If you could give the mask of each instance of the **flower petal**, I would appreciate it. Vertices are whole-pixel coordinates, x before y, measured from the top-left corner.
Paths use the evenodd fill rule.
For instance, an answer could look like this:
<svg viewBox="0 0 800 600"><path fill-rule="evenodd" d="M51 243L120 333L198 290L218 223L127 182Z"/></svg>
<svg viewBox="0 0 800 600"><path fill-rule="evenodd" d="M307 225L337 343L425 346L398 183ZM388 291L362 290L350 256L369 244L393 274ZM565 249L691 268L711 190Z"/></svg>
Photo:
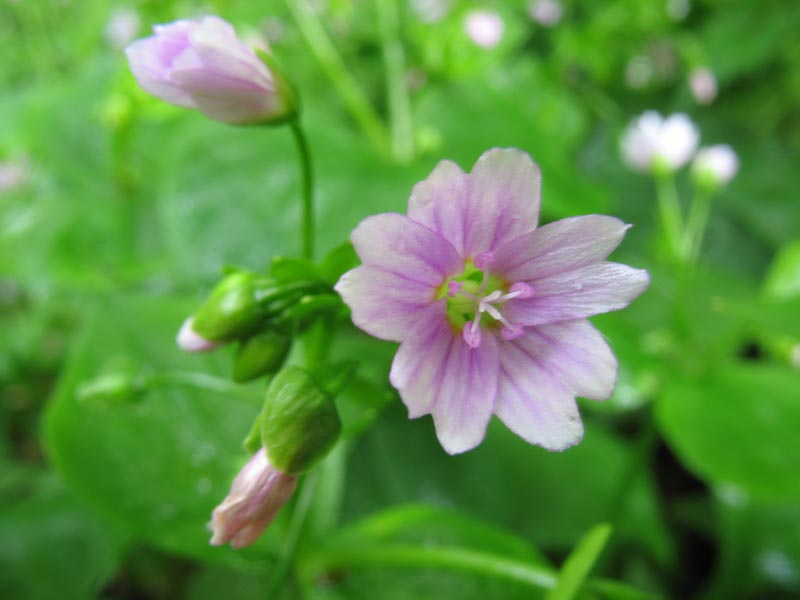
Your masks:
<svg viewBox="0 0 800 600"><path fill-rule="evenodd" d="M125 52L132 72L139 85L147 92L169 103L186 108L196 108L195 104L189 95L176 84L170 80L169 75L174 55L183 50L177 48L180 40L173 39L182 33L186 36L187 22L178 22L173 24L164 39L159 35L154 36L137 41L126 47Z"/></svg>
<svg viewBox="0 0 800 600"><path fill-rule="evenodd" d="M527 281L549 276L569 270L573 270L602 261L620 244L629 226L619 219L601 215L589 215L564 219L541 227L532 232L524 234L503 245L495 254L492 269L510 282Z"/></svg>
<svg viewBox="0 0 800 600"><path fill-rule="evenodd" d="M403 215L395 213L385 213L364 219L351 234L351 239L356 251L364 264L376 267L405 279L435 287L440 286L446 278L463 270L463 261L450 243L433 231Z"/></svg>
<svg viewBox="0 0 800 600"><path fill-rule="evenodd" d="M464 246L464 255L473 258L482 252L495 251L508 241L535 228L539 218L541 177L539 168L526 153L516 149L493 149L483 154L476 163L469 177L470 181L469 201L463 217L466 236Z"/></svg>
<svg viewBox="0 0 800 600"><path fill-rule="evenodd" d="M495 414L515 433L528 442L553 451L561 451L579 442L583 435L583 427L573 393L569 390L543 366L534 361L524 347L523 337L501 345L500 351L501 373L499 383L499 392L495 406Z"/></svg>
<svg viewBox="0 0 800 600"><path fill-rule="evenodd" d="M437 232L452 244L459 253L463 255L466 230L466 223L463 215L467 213L469 197L469 179L459 166L447 159L439 162L427 178L414 186L408 205L408 217Z"/></svg>
<svg viewBox="0 0 800 600"><path fill-rule="evenodd" d="M498 343L494 335L484 335L479 347L471 348L463 342L460 335L454 332L442 314L436 315L431 311L421 318L401 346L392 366L391 380L409 409L410 419L432 412L438 438L444 449L451 454L464 452L477 446L482 440L493 411L497 390L499 370Z"/></svg>
<svg viewBox="0 0 800 600"><path fill-rule="evenodd" d="M452 345L443 365L443 371L432 410L437 436L444 449L450 454L462 453L475 447L483 440L487 426L492 416L498 391L499 361L498 342L494 335L488 335L484 332L482 344L476 348L471 348L459 338Z"/></svg>
<svg viewBox="0 0 800 600"><path fill-rule="evenodd" d="M446 360L450 353L453 344L463 344L460 337L454 332L445 315L444 300L417 313L416 321L406 329L408 333L394 358L390 374L390 381L394 387L400 391L401 396L409 411L409 418L417 418L430 413L443 377Z"/></svg>
<svg viewBox="0 0 800 600"><path fill-rule="evenodd" d="M214 72L239 81L240 85L254 86L271 91L273 87L273 79L270 71L253 50L238 39L232 25L221 18L210 16L204 18L189 32L189 42L202 63L206 72Z"/></svg>
<svg viewBox="0 0 800 600"><path fill-rule="evenodd" d="M610 397L616 383L618 368L617 360L601 333L585 319L567 321L525 329L525 334L515 341L518 348L530 356L531 361L541 367L562 384L562 386L575 395L596 400L604 400Z"/></svg>
<svg viewBox="0 0 800 600"><path fill-rule="evenodd" d="M411 329L419 319L419 315L435 301L435 288L370 265L363 265L344 274L334 287L352 311L352 321L361 329L378 338L398 342L404 340ZM444 317L445 311L443 300L435 304L439 307L440 314Z"/></svg>
<svg viewBox="0 0 800 600"><path fill-rule="evenodd" d="M579 269L527 282L533 289L533 296L523 300L511 300L504 308L504 316L512 323L529 326L579 319L623 308L644 291L650 283L647 271L616 263L604 262L587 266Z"/></svg>

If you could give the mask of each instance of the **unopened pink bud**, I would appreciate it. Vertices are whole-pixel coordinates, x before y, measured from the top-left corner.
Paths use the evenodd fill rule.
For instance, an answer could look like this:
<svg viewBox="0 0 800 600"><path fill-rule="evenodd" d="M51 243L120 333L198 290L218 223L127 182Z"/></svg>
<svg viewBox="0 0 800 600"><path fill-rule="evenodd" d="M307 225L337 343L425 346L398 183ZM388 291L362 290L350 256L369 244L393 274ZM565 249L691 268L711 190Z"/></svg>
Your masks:
<svg viewBox="0 0 800 600"><path fill-rule="evenodd" d="M276 71L265 63L253 50L238 39L234 29L229 23L217 17L210 16L198 21L179 20L165 25L154 26L155 35L135 42L125 49L132 71L140 86L151 94L178 106L196 109L212 119L232 124L256 124L282 120L294 114L295 108L291 93Z"/></svg>
<svg viewBox="0 0 800 600"><path fill-rule="evenodd" d="M177 344L182 351L195 353L210 351L216 349L220 344L211 341L204 338L193 329L193 319L190 317L184 321L177 335L176 340Z"/></svg>
<svg viewBox="0 0 800 600"><path fill-rule="evenodd" d="M271 464L263 447L250 460L234 479L229 493L220 505L213 510L211 527L213 534L209 544L217 546L229 543L235 550L253 544L264 530L274 519L283 506L293 494L297 483L297 477L283 473Z"/></svg>

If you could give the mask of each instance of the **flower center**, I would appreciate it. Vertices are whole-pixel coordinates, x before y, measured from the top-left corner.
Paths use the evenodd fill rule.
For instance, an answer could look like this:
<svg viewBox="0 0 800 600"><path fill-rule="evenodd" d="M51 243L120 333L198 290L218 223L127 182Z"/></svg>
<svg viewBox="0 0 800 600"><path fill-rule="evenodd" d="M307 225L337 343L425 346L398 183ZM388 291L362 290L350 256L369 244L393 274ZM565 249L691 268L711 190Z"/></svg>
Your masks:
<svg viewBox="0 0 800 600"><path fill-rule="evenodd" d="M516 298L530 298L533 294L533 289L525 282L517 282L510 285L500 277L491 274L489 268L493 258L490 251L477 256L474 261L467 261L463 272L446 280L438 291L437 298L446 298L446 312L448 319L456 331L460 331L464 342L471 348L476 348L480 345L482 337L481 325L493 328L499 327L501 337L505 340L512 340L523 334L522 326L510 323L503 315L501 311L503 303Z"/></svg>

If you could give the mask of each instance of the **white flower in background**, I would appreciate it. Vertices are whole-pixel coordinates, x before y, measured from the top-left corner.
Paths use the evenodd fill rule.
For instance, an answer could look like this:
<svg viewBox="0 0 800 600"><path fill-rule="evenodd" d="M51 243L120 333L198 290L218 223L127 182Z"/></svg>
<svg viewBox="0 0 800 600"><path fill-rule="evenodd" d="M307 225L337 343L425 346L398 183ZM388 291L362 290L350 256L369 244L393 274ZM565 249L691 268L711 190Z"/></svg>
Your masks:
<svg viewBox="0 0 800 600"><path fill-rule="evenodd" d="M451 11L451 2L448 0L411 0L411 8L420 20L425 23L434 23L442 20Z"/></svg>
<svg viewBox="0 0 800 600"><path fill-rule="evenodd" d="M652 80L654 73L654 68L651 60L646 56L639 55L630 59L625 68L625 80L628 87L632 89L641 89L647 86Z"/></svg>
<svg viewBox="0 0 800 600"><path fill-rule="evenodd" d="M109 19L104 30L104 36L109 45L115 48L120 49L126 46L136 38L140 28L141 22L138 12L131 8L122 8L114 11Z"/></svg>
<svg viewBox="0 0 800 600"><path fill-rule="evenodd" d="M501 40L503 36L505 27L503 20L498 14L490 11L480 10L475 10L468 13L465 20L465 28L468 35L474 43L483 48L490 49L496 46Z"/></svg>
<svg viewBox="0 0 800 600"><path fill-rule="evenodd" d="M547 27L551 27L559 22L564 13L564 8L558 0L531 0L528 3L528 15L540 25Z"/></svg>
<svg viewBox="0 0 800 600"><path fill-rule="evenodd" d="M563 6L558 0L530 0L527 5L527 11L529 16L538 23L546 27L551 27L555 25L561 20L563 13Z"/></svg>
<svg viewBox="0 0 800 600"><path fill-rule="evenodd" d="M715 145L715 146L700 148L692 164L692 173L699 184L714 187L720 187L729 183L739 170L739 159L734 150L729 145Z"/></svg>
<svg viewBox="0 0 800 600"><path fill-rule="evenodd" d="M18 159L0 162L0 195L23 186L26 182L29 176L30 169L26 159Z"/></svg>
<svg viewBox="0 0 800 600"><path fill-rule="evenodd" d="M717 81L713 72L709 69L705 67L700 67L692 70L689 75L689 86L693 97L698 104L703 105L711 104L716 98L718 91Z"/></svg>
<svg viewBox="0 0 800 600"><path fill-rule="evenodd" d="M674 114L664 119L657 111L648 111L632 121L624 133L621 142L622 157L627 164L638 171L647 172L674 171L685 165L693 155L699 140L699 131L686 114Z"/></svg>
<svg viewBox="0 0 800 600"><path fill-rule="evenodd" d="M690 0L667 0L667 4L666 8L668 16L674 21L682 21L687 17L691 9L691 5Z"/></svg>

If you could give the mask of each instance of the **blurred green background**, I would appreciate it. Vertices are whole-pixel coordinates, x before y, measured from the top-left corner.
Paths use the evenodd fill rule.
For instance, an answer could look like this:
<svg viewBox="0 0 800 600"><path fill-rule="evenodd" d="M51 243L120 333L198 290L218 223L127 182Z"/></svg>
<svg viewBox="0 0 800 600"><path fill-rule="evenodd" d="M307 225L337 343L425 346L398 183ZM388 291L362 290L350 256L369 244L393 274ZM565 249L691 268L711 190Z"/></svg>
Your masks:
<svg viewBox="0 0 800 600"><path fill-rule="evenodd" d="M800 4L794 1L565 0L555 20L534 3L445 0L188 1L0 0L0 595L4 598L359 598L536 598L547 592L508 573L515 564L555 574L586 531L604 521L614 532L593 570L595 580L574 598L646 597L787 599L800 597L800 48ZM620 384L611 402L582 404L587 433L583 444L558 455L527 445L494 422L480 448L453 458L440 450L429 418L410 421L386 378L394 347L345 329L335 353L360 361L359 378L339 402L349 433L258 544L239 553L209 546L205 524L244 458L239 445L259 407L249 396L164 387L133 403L82 403L76 388L119 363L229 375L229 352L202 357L181 355L172 341L181 321L212 286L224 263L264 270L273 256L298 254L299 190L295 152L287 129L231 128L158 101L137 88L120 48L156 24L211 12L230 20L243 38L263 36L300 92L316 169L320 255L336 247L366 214L403 210L412 186L445 157L468 169L486 148L514 145L530 153L543 170L543 220L596 212L616 215L634 225L616 258L651 270L653 285L629 310L595 319L621 360ZM619 157L618 138L629 120L647 109L688 113L701 129L703 144L728 143L740 154L741 172L718 196L696 275L687 283L660 259L653 181L628 170ZM492 48L475 43L464 25L475 8L495 12L504 28ZM687 81L698 66L712 70L720 88L712 103L698 104ZM300 502L311 503L304 529L296 531L291 518ZM276 595L266 592L280 570L290 573ZM684 171L677 184L686 201L692 188Z"/></svg>

